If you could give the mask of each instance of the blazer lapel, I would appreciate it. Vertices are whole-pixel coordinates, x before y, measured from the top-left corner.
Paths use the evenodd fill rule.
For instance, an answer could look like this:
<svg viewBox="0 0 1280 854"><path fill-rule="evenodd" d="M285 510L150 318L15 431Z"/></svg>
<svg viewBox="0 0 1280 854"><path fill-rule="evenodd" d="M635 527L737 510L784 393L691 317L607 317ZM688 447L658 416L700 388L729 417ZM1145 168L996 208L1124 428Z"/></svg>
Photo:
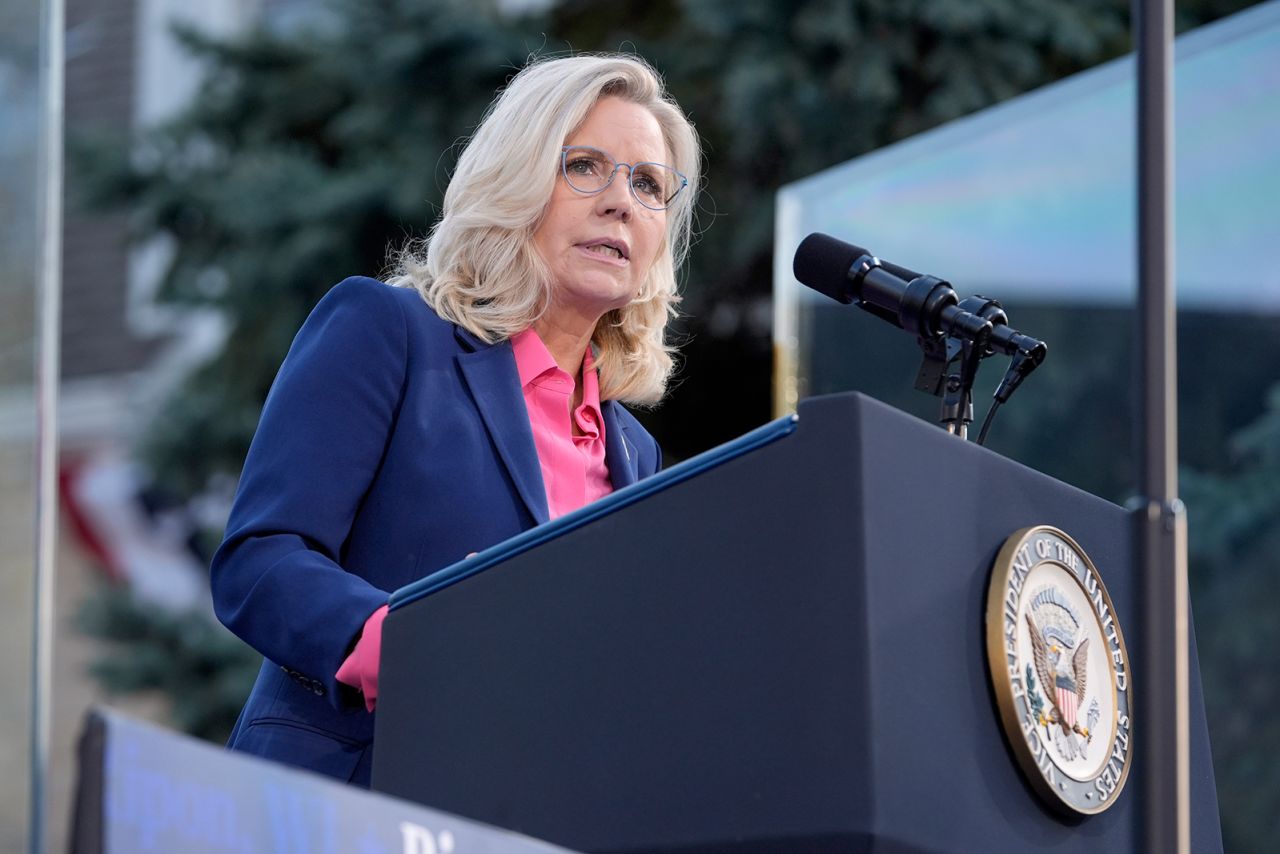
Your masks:
<svg viewBox="0 0 1280 854"><path fill-rule="evenodd" d="M461 328L456 328L455 333L467 351L456 356L460 368L495 446L515 485L517 492L538 524L549 521L549 513L539 461L515 362L509 341L489 346Z"/></svg>
<svg viewBox="0 0 1280 854"><path fill-rule="evenodd" d="M602 403L606 434L606 463L608 467L613 488L619 490L638 481L638 455L635 447L626 431L619 412L621 405L615 401L611 400Z"/></svg>

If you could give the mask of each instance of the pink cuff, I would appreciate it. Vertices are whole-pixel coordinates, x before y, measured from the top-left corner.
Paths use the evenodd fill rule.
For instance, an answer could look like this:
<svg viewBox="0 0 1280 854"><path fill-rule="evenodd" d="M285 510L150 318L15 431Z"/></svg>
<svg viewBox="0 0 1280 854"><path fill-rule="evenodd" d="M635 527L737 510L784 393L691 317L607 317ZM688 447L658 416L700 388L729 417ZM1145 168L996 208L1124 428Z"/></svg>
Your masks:
<svg viewBox="0 0 1280 854"><path fill-rule="evenodd" d="M388 606L384 605L375 610L364 624L361 635L350 655L345 659L336 674L335 679L362 692L367 710L371 712L375 710L377 697L382 627L383 621L388 611Z"/></svg>

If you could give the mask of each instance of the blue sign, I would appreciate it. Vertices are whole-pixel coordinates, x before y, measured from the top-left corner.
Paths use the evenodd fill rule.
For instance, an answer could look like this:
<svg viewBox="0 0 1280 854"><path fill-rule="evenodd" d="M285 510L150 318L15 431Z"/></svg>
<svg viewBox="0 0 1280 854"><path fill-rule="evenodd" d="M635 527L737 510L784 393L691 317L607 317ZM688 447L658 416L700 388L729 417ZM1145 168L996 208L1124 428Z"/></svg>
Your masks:
<svg viewBox="0 0 1280 854"><path fill-rule="evenodd" d="M254 854L506 854L553 854L566 849L400 800L337 783L325 777L229 751L103 710L89 714L82 739L73 846L75 852L183 852L189 854Z"/></svg>

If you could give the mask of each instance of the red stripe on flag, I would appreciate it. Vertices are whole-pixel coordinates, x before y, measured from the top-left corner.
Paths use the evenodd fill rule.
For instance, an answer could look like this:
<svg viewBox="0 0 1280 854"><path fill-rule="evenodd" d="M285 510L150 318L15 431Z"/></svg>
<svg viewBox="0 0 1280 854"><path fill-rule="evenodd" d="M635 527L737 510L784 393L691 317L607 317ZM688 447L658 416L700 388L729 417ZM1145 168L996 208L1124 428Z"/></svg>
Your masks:
<svg viewBox="0 0 1280 854"><path fill-rule="evenodd" d="M1078 701L1077 694L1073 691L1060 687L1056 687L1058 703L1060 709L1063 713L1066 722L1069 727L1074 727L1076 723L1076 716Z"/></svg>

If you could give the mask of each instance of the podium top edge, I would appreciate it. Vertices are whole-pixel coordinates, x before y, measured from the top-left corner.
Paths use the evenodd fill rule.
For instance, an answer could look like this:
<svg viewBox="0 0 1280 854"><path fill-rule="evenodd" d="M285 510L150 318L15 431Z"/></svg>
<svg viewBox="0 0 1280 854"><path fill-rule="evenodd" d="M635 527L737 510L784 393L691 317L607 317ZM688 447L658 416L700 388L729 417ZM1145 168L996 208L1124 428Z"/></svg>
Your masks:
<svg viewBox="0 0 1280 854"><path fill-rule="evenodd" d="M737 438L697 455L550 522L538 525L473 556L438 570L394 592L390 598L390 610L394 611L438 591L605 516L619 511L652 495L792 434L797 426L799 416L792 414L767 423Z"/></svg>

